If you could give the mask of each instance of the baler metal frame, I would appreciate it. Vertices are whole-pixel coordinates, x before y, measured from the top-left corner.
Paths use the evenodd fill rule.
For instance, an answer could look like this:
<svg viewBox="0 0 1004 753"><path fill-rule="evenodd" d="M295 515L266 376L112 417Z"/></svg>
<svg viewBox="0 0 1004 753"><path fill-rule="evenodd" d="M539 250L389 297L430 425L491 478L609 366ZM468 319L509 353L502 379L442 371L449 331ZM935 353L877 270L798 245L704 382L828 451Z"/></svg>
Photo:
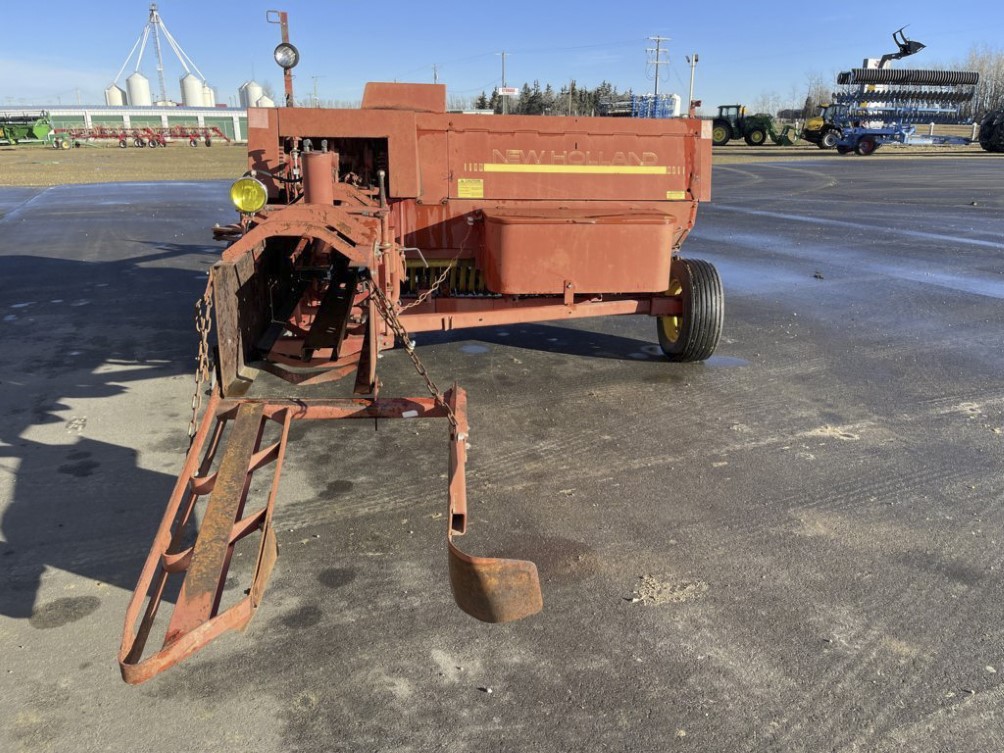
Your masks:
<svg viewBox="0 0 1004 753"><path fill-rule="evenodd" d="M249 173L234 184L231 194L242 213L240 223L216 228L214 235L231 242L212 272L196 321L202 339L194 409L208 365L208 308L215 312L217 381L127 612L119 659L124 680L141 683L193 653L224 631L245 626L259 605L278 552L272 518L291 423L296 420L445 418L449 426L447 549L451 587L458 607L482 621L518 620L542 609L537 567L530 561L470 556L455 543L467 530L465 467L469 431L466 393L457 384L441 393L416 354L413 333L499 324L633 314L656 316L660 346L671 360L704 360L715 350L722 327L722 283L710 263L679 258L677 252L694 222L698 201L710 197L711 125L692 118L673 121L605 119L461 116L445 113L445 87L438 85L368 84L361 110L253 109L249 111ZM380 397L377 356L400 340L426 385L430 398ZM261 535L246 597L223 609L223 595L236 545L257 531ZM161 649L146 650L172 575L182 582ZM296 387L354 376L353 397L316 399L298 395ZM274 474L264 503L246 511L255 473L270 467ZM262 371L294 384L278 397L251 394ZM208 500L195 543L185 540L201 498ZM538 141L551 151L533 152Z"/></svg>

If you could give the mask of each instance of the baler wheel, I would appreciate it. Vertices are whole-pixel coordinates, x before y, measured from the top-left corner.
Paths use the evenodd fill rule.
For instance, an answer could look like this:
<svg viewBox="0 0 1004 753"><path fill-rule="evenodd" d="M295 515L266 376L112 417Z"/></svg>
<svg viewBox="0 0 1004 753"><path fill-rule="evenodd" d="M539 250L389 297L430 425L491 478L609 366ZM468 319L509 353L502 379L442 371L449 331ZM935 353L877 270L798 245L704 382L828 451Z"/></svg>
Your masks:
<svg viewBox="0 0 1004 753"><path fill-rule="evenodd" d="M669 360L679 362L704 361L712 355L720 339L724 316L724 297L721 279L715 267L711 263L701 260L689 260L677 258L672 262L670 286L666 295L680 296L683 310L680 315L659 316L657 320L657 331L660 347Z"/></svg>

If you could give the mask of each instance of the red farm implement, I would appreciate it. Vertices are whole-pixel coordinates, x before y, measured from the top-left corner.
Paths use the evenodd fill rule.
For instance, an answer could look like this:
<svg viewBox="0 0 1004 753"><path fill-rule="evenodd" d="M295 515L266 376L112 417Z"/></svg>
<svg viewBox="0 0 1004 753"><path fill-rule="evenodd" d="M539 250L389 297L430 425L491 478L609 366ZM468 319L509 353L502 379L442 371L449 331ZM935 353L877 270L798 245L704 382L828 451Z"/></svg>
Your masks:
<svg viewBox="0 0 1004 753"><path fill-rule="evenodd" d="M446 113L444 85L368 84L360 110L249 109L249 172L230 189L241 220L216 232L230 243L213 269L200 312L201 372L208 377L209 329L216 326L216 383L128 610L119 659L125 680L141 683L198 650L222 632L245 625L259 605L278 552L272 517L292 423L301 421L439 419L448 435L446 546L452 590L459 608L483 621L508 621L534 614L543 605L536 567L529 561L469 556L455 542L467 530L465 464L469 435L466 392L457 385L441 392L428 376L411 338L416 333L523 322L557 321L607 315L653 316L659 342L669 361L708 359L717 345L723 320L722 284L712 264L680 258L679 250L695 221L698 201L710 199L711 124L697 119L639 119L464 115ZM401 342L429 390L426 397L385 397L377 373L378 353ZM243 598L224 605L223 594L237 547L251 546L255 565L244 573ZM308 397L306 387L341 380L349 397ZM263 383L285 385L278 398L261 395ZM172 610L164 595L177 593Z"/></svg>
<svg viewBox="0 0 1004 753"><path fill-rule="evenodd" d="M126 128L110 126L96 126L91 128L75 127L55 129L50 136L52 147L59 149L67 149L73 146L100 141L115 141L120 148L135 147L165 147L172 141L186 142L193 147L203 144L208 147L212 145L214 138L229 143L231 139L217 127L175 126L164 128L145 127L139 128Z"/></svg>

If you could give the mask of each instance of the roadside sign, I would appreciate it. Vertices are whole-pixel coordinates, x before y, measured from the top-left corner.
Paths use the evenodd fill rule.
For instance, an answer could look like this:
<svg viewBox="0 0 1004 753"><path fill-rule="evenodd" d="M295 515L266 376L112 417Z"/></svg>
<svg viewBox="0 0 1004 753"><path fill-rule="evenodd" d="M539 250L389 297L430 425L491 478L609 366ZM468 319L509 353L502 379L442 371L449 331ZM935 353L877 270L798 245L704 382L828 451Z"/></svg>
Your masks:
<svg viewBox="0 0 1004 753"><path fill-rule="evenodd" d="M519 89L516 87L501 87L497 89L500 96L519 96Z"/></svg>

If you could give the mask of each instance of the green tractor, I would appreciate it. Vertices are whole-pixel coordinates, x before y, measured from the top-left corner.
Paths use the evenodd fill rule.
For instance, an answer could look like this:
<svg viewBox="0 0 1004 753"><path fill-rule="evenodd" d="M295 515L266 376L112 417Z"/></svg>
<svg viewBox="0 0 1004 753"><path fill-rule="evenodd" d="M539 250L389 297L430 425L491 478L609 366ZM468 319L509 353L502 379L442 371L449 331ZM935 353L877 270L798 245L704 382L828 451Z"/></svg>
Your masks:
<svg viewBox="0 0 1004 753"><path fill-rule="evenodd" d="M749 146L759 146L767 143L768 138L776 145L793 145L798 138L795 126L787 125L779 129L772 116L764 114L747 115L743 105L719 105L718 113L713 122L712 137L714 146L726 145L730 140L742 137Z"/></svg>

